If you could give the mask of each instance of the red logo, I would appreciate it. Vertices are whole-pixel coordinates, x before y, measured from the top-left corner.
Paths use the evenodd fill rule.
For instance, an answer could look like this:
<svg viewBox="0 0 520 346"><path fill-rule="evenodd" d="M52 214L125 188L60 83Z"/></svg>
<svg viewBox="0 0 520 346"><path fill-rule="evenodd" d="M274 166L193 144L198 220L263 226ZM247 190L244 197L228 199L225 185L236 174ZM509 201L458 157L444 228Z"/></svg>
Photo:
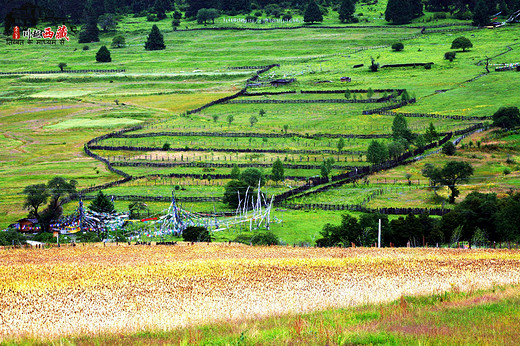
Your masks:
<svg viewBox="0 0 520 346"><path fill-rule="evenodd" d="M48 27L47 28L46 27L42 36L46 39L50 39L54 37L54 32L50 29L52 28Z"/></svg>
<svg viewBox="0 0 520 346"><path fill-rule="evenodd" d="M16 39L20 39L20 30L18 26L15 26L13 29L13 36L12 34L13 39L18 40Z"/></svg>

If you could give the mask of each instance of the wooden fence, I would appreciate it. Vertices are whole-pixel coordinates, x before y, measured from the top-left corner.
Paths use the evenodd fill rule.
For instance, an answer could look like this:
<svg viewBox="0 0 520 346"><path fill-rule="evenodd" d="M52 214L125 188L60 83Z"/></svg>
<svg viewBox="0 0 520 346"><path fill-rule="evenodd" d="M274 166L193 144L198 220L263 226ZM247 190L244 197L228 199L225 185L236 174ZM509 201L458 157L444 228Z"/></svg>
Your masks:
<svg viewBox="0 0 520 346"><path fill-rule="evenodd" d="M6 72L0 72L0 75L7 75L30 74L53 74L74 73L119 73L126 72L126 70L124 69L109 69L105 70L97 69L91 69L93 70L87 69L89 70L80 70L48 71L28 71Z"/></svg>

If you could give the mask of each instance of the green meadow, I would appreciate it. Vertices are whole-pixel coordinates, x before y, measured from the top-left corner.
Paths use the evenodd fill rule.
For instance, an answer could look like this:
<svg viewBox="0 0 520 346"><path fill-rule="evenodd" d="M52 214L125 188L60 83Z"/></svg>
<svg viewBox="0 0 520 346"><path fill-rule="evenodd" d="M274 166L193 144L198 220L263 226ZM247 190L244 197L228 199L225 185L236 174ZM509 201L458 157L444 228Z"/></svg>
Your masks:
<svg viewBox="0 0 520 346"><path fill-rule="evenodd" d="M176 32L168 19L156 23L164 35L166 50L145 52L143 44L152 25L143 18L122 17L115 31L102 32L98 43L79 44L74 34L63 46L10 46L0 50L0 72L39 70L57 71L59 62L67 62L66 73L7 75L0 77L0 122L2 126L0 161L0 225L4 227L25 215L22 190L26 185L44 182L58 174L77 181L80 189L120 179L101 163L84 154L83 147L90 139L123 128L138 125L145 126L131 135L160 133L152 137L110 138L95 144L107 146L149 146L161 149L165 143L179 151L93 150L97 154L121 165L116 167L133 176L162 176L152 180L155 187L143 189L131 182L105 191L112 194L169 195L175 185L184 186L177 195L188 197L206 196L221 197L227 180L197 179L209 174L229 174L230 170L221 164L265 164L264 173L270 174L269 165L279 157L286 165L285 175L298 177L279 186L268 185L269 194L284 191L320 174L319 166L326 158L334 158L336 167L330 174L343 173L351 167L367 165L365 151L371 139L347 138L341 152L337 150L338 136L347 134L364 135L385 135L391 133L392 115L362 115L362 111L385 106L392 103L295 103L305 101L345 99L344 89L404 89L418 101L395 111L409 113L427 113L473 117L490 116L501 106L518 104L516 71L492 72L468 83L485 72L483 59L507 52L491 60L491 64L515 62L520 59L516 26L460 32L424 33L414 26L464 23L451 19L432 21L430 12L407 27L362 28L361 25L385 25L383 4L357 8L362 22L351 26L339 25L332 12L326 15L323 25L345 26L339 29L309 27L291 30L254 31L250 30L185 31L199 26L185 21ZM344 185L319 194L295 199L293 203L316 203L361 204L370 196L367 207L404 206L436 207L443 205L443 198L432 197L420 172L425 163L442 163L443 155L435 155L413 165L386 171L369 178L368 185ZM510 156L516 157L514 150L505 148L492 153L478 151L476 145L460 151L456 159L475 162L476 174L463 189L463 195L475 190L504 192L518 186L518 166L504 162ZM238 97L232 101L281 101L290 103L221 103L188 116L186 112L223 97L237 93L255 73L254 69L237 70L232 67L271 65L280 64L259 77L260 86L247 88L249 93L291 91L295 94ZM469 127L479 121L436 118L406 118L414 133L423 133L431 121L440 133ZM314 241L302 231L301 219L308 219L308 212L293 211L286 213L294 218L295 236L285 236L289 226L277 232L285 241ZM470 37L474 47L466 52L458 52L453 63L443 58L457 36ZM433 63L432 67L381 67L377 73L367 71L372 59L382 66L399 63ZM198 167L179 165L171 167L128 167L131 162L201 163ZM101 45L108 45L113 62L96 63L94 56ZM223 16L213 26L280 27L277 23L251 24L224 22ZM190 206L197 210L227 209L222 203L200 202ZM126 69L120 73L67 73L79 69ZM110 48L111 38L119 34L126 36L127 48ZM269 79L294 78L296 82L278 87L269 86ZM393 52L389 46L399 40L406 46L402 52ZM263 137L232 137L236 132L267 134ZM300 91L339 90L337 94L305 94ZM178 136L159 134L163 132L195 132L204 134ZM313 230L320 230L324 222L311 218L316 224L306 223ZM163 178L172 173L187 173L191 178ZM351 93L359 100L368 100L367 93ZM118 209L125 210L128 203L117 202ZM348 84L339 79L345 75L353 80ZM65 207L65 211L74 211L75 202ZM411 173L412 187L403 177ZM339 220L341 212L327 212ZM216 163L218 167L206 168L206 163ZM371 192L383 189L384 193L376 196ZM378 91L371 98L386 96ZM161 212L165 206L159 206L152 211ZM512 171L509 175L503 173L506 167ZM267 136L285 134L285 138ZM258 120L251 126L252 116Z"/></svg>

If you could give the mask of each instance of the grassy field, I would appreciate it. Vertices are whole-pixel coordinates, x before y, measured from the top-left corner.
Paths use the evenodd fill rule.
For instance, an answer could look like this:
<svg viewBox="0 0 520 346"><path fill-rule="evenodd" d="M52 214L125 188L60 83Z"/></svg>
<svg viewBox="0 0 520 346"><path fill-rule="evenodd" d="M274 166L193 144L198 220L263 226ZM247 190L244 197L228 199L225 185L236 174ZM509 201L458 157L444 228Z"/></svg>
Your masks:
<svg viewBox="0 0 520 346"><path fill-rule="evenodd" d="M234 94L245 86L245 80L254 75L254 70L232 70L227 67L281 64L260 77L260 82L275 78L297 78L289 86L249 88L248 92L279 91L366 89L371 88L406 89L418 102L396 111L468 116L489 116L500 106L517 104L519 97L508 92L516 88L514 72L493 72L471 82L466 82L486 71L479 60L505 52L490 63L514 62L520 58L520 49L516 41L518 28L510 26L496 30L478 30L460 33L427 33L419 36L420 29L395 27L334 29L308 28L283 31L173 31L169 20L156 22L164 35L167 48L163 51L145 51L142 45L152 25L141 18L124 17L119 23L116 31L101 33L101 42L88 44L88 51L74 37L63 46L12 46L0 52L0 72L28 70L57 70L58 62L66 62L69 69L124 68L125 73L100 73L0 76L0 122L2 126L0 170L0 224L4 227L25 215L21 192L25 185L44 182L58 173L77 180L81 188L116 180L117 176L82 152L83 145L94 137L123 127L141 124L147 125L137 133L168 131L290 133L292 138L243 138L196 136L158 137L131 139L115 138L97 143L101 145L148 145L160 147L166 142L176 148L188 148L183 152L148 152L96 151L112 161L194 161L220 163L270 163L278 157L288 164L320 165L325 158L334 157L340 167L365 165L363 153L371 140L347 138L343 154L319 151L336 150L337 138L303 138L313 134L388 134L394 117L381 115L361 116L362 111L383 104L220 104L186 117L183 113L216 99ZM504 192L518 184L516 165L505 165L501 162L509 153L482 153L471 150L461 152L457 159L474 161L478 172L464 191L493 191L494 187ZM428 190L420 189L394 192L390 191L371 200L369 206L438 205L439 201L430 199ZM152 174L187 173L191 174L230 173L230 168L173 167L169 168L120 167L123 171L136 176ZM184 195L206 196L221 193L223 181L217 181L205 188L202 181L187 185L181 180L161 182L158 190L145 190L166 196L173 185L184 184ZM431 122L442 132L463 128L476 122L431 118L407 118L413 132L421 133ZM347 203L361 202L369 192L359 193L356 188L342 187L304 201L321 203L332 199ZM124 34L129 46L111 50L112 63L95 63L94 54L101 45L109 45L115 34ZM373 184L377 179L402 180L408 169L415 180L420 179L420 170L424 162L439 162L438 156L412 166L399 168L370 179ZM385 25L381 15L385 5L360 6L357 11L362 25ZM469 37L475 46L467 52L458 52L453 63L443 59L444 52L449 51L451 42L457 36ZM381 65L407 62L433 62L432 70L417 68L382 68L376 73L367 72L372 57ZM342 94L320 95L298 93L294 95L241 98L289 100L332 98L343 98ZM285 174L304 178L319 175L319 169L297 169L287 167ZM432 25L458 22L450 18L442 22L430 21L431 12L411 25ZM258 153L253 150L312 150L318 153ZM308 217L304 212L293 212L297 234L315 234L299 229L298 217ZM394 52L387 46L399 40L405 44L404 52ZM195 152L189 148L204 148L210 145L227 152ZM337 25L336 14L330 12L322 25ZM221 19L214 26L244 26ZM213 209L212 204L203 203L192 206L198 210ZM197 24L184 22L179 29L194 28ZM234 148L253 149L252 153L236 153ZM352 77L352 83L339 82L342 76ZM256 115L259 121L252 127L248 119ZM501 174L506 166L512 169L511 175ZM257 26L273 27L279 24L270 23ZM332 174L342 173L345 169L334 169ZM366 64L361 68L352 68L359 63ZM230 114L234 118L230 125L227 118ZM267 113L259 117L260 108ZM367 94L356 94L365 100Z"/></svg>
<svg viewBox="0 0 520 346"><path fill-rule="evenodd" d="M469 341L475 332L482 341L498 342L494 337L505 338L516 332L518 296L518 288L500 289L496 287L520 283L519 251L493 250L388 249L317 249L285 247L251 247L232 244L161 246L113 246L66 247L38 250L14 250L1 252L0 271L4 279L0 284L0 301L3 307L3 322L0 328L0 341L10 343L49 342L82 343L97 340L101 343L141 342L202 343L210 340L225 344L242 337L250 344L287 342L324 343L343 344L347 342L400 342L415 343L425 341L455 343ZM41 304L42 296L53 304Z"/></svg>

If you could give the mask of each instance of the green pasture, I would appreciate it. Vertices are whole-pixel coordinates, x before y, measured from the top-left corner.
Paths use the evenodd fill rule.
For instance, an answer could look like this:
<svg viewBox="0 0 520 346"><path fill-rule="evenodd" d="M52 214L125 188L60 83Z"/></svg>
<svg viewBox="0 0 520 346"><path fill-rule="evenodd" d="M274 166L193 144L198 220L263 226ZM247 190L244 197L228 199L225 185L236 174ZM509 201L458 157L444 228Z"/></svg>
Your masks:
<svg viewBox="0 0 520 346"><path fill-rule="evenodd" d="M493 72L470 83L465 82L485 72L484 66L476 64L486 57L509 51L489 63L516 62L520 57L516 27L510 26L496 30L427 34L416 37L420 29L394 27L376 28L314 29L308 28L283 31L173 31L169 19L156 23L163 32L167 48L163 51L144 51L143 43L152 25L143 18L125 17L118 24L117 31L102 33L100 43L79 44L74 36L64 46L12 46L0 51L0 71L43 70L58 70L57 64L64 61L69 69L126 69L125 73L98 73L0 76L0 121L2 128L0 160L0 198L8 203L0 204L0 222L3 226L24 215L22 189L28 184L44 182L59 173L77 180L81 188L119 179L103 165L83 154L83 145L92 138L117 129L138 124L149 124L141 132L180 131L251 132L307 134L369 134L390 133L393 116L361 116L362 110L381 107L376 104L221 104L188 116L183 113L225 96L233 95L245 86L245 80L254 75L254 70L232 70L227 67L278 63L282 65L261 76L260 81L276 78L297 78L290 86L250 88L249 91L376 89L405 89L419 101L396 111L470 116L491 115L499 106L517 104L515 72ZM270 162L278 157L288 163L303 163L320 164L323 158L332 157L341 164L364 165L358 155L338 154L235 154L232 148L308 150L336 150L337 139L275 138L229 138L228 137L167 137L128 139L115 138L98 143L104 145L138 144L160 146L167 142L173 147L203 148L209 146L230 149L227 153L189 152L190 159L211 162L209 155L217 162ZM474 149L464 159L475 161L479 178L474 178L467 189L504 190L518 185L517 166L503 163L507 154L486 154L484 161ZM160 168L120 167L123 171L136 176L151 174L186 173L194 174L229 173L231 169L192 167ZM407 118L410 127L420 134L432 121L440 133L470 126L474 122L424 118ZM108 45L117 33L125 36L129 47L111 50L113 63L95 63L95 53L101 45ZM358 7L360 25L384 25L381 16L382 4ZM451 41L459 36L469 37L475 46L466 53L459 52L453 63L443 59L443 53L450 50ZM133 156L140 161L146 154L154 161L180 160L176 152L160 157L163 152L145 153L97 152L120 161L119 156ZM372 57L381 65L416 62L434 62L432 69L416 68L382 68L376 73L367 71ZM342 94L323 95L297 94L248 99L296 99L343 98ZM420 177L421 163L384 172L390 178L402 177L409 169L414 178ZM346 139L344 151L364 151L369 140ZM320 175L318 169L304 170L286 169L284 174L305 177ZM331 196L316 196L317 200L332 198L348 199L349 191L330 191ZM394 52L386 46L398 41L405 43L404 52ZM322 25L337 25L336 12L330 12ZM431 13L413 23L427 26L439 23L427 21ZM352 83L339 82L342 76L352 77ZM443 161L437 156L424 161L438 163ZM252 127L249 120L254 114L259 121ZM182 21L180 28L199 26ZM511 167L511 175L502 174L505 167ZM230 125L227 120L228 114L235 117ZM443 23L457 22L449 16ZM385 46L364 51L359 48ZM356 69L352 66L361 63L366 66ZM267 111L263 117L259 116L260 109Z"/></svg>
<svg viewBox="0 0 520 346"><path fill-rule="evenodd" d="M321 137L309 138L294 136L286 138L280 138L230 137L193 136L156 136L152 137L130 138L110 138L98 142L99 145L112 146L141 146L162 147L166 142L172 148L204 149L209 147L221 149L229 149L230 153L239 148L254 150L257 149L268 150L311 150L315 151L324 150L330 150L337 151L337 144L340 139ZM344 138L345 146L343 151L365 151L371 140L355 138ZM168 125L160 126L154 130L158 132L169 130ZM199 131L199 128L192 128L187 131ZM387 142L389 139L383 138L379 141ZM177 131L177 127L170 130Z"/></svg>
<svg viewBox="0 0 520 346"><path fill-rule="evenodd" d="M175 167L128 167L125 166L116 168L120 169L126 173L138 177L148 175L166 175L174 173L181 174L194 174L202 176L204 175L219 174L230 174L232 168L220 168L192 167L179 166ZM285 168L284 171L285 176L293 176L305 178L316 177L320 175L320 169L291 169ZM332 169L331 174L334 175L345 172L341 170ZM263 168L262 171L266 174L270 174L270 169Z"/></svg>

